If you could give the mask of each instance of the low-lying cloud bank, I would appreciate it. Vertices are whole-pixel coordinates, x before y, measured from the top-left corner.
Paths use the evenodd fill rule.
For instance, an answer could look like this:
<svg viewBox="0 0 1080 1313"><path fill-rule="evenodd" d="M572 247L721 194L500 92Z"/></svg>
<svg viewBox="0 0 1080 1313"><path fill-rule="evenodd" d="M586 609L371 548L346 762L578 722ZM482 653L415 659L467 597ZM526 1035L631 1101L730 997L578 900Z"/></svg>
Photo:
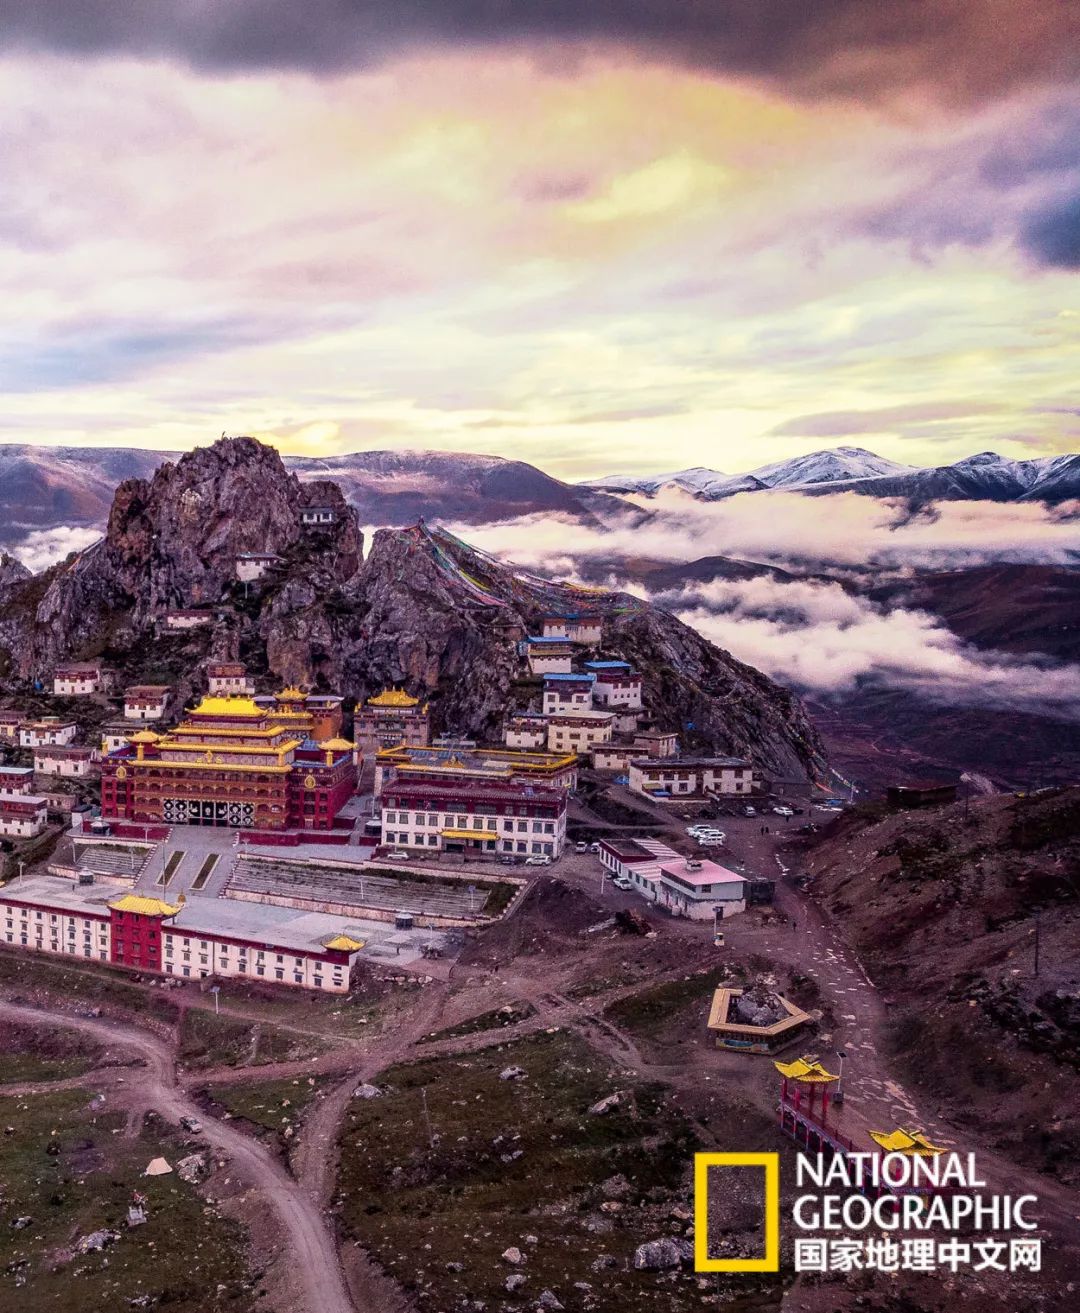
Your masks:
<svg viewBox="0 0 1080 1313"><path fill-rule="evenodd" d="M102 536L101 529L64 526L49 529L32 531L13 553L31 572L37 573L47 568L74 551L82 551Z"/></svg>
<svg viewBox="0 0 1080 1313"><path fill-rule="evenodd" d="M624 579L634 561L682 562L721 555L793 571L795 578L718 579L653 593L654 599L732 654L809 696L836 697L870 686L904 688L938 704L1024 711L1080 720L1080 666L977 649L963 642L934 614L904 606L886 607L859 594L859 589L886 575L903 575L915 570L955 570L996 563L1080 565L1080 503L1051 508L1035 503L954 502L913 513L905 503L844 493L814 498L782 493L756 493L706 505L675 494L649 505L655 512L644 524L583 528L549 516L463 530L475 543L516 562L574 578L587 563L602 565L607 584L646 595L647 590Z"/></svg>
<svg viewBox="0 0 1080 1313"><path fill-rule="evenodd" d="M717 582L659 596L658 600L712 641L780 681L808 694L829 697L872 685L906 688L935 703L1022 711L1080 720L1080 667L980 650L967 646L936 617L921 610L886 610L866 599L851 595L839 583L758 579Z"/></svg>
<svg viewBox="0 0 1080 1313"><path fill-rule="evenodd" d="M652 513L644 523L621 523L585 528L561 518L541 515L482 527L468 526L460 531L478 545L525 564L543 564L554 555L601 558L647 557L667 561L685 561L711 555L733 556L798 569L816 568L953 569L995 562L1080 564L1080 502L1071 501L1052 508L1039 503L943 502L914 513L903 499L876 499L849 492L813 497L781 492L742 494L714 503L702 503L674 490L642 504Z"/></svg>

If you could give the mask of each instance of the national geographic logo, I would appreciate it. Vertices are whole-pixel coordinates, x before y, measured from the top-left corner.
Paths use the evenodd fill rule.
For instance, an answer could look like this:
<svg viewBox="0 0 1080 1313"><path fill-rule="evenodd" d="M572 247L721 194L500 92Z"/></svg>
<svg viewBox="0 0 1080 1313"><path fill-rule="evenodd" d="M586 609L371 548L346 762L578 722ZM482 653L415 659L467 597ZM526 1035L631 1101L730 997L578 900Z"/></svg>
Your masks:
<svg viewBox="0 0 1080 1313"><path fill-rule="evenodd" d="M730 1153L703 1153L695 1155L694 1178L694 1249L695 1269L700 1272L723 1273L776 1273L779 1269L780 1245L780 1177L779 1154L771 1152L734 1152ZM755 1169L763 1173L764 1222L763 1253L758 1257L733 1257L719 1258L711 1256L709 1242L709 1192L724 1190L724 1173L736 1169Z"/></svg>

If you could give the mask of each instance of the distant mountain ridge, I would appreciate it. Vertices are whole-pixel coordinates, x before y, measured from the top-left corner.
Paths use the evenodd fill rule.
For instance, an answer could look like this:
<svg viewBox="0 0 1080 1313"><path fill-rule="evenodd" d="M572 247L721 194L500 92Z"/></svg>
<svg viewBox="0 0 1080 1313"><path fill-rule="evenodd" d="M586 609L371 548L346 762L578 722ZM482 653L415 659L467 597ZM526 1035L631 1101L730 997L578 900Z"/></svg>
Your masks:
<svg viewBox="0 0 1080 1313"><path fill-rule="evenodd" d="M863 448L843 446L765 465L747 473L732 475L702 467L653 476L613 475L587 481L582 486L611 493L629 493L651 497L665 489L679 489L705 501L717 500L743 492L783 490L813 495L847 491L882 497L904 497L920 503L942 500L1040 501L1054 504L1080 497L1080 453L1018 461L987 451L939 467L919 467L895 462Z"/></svg>

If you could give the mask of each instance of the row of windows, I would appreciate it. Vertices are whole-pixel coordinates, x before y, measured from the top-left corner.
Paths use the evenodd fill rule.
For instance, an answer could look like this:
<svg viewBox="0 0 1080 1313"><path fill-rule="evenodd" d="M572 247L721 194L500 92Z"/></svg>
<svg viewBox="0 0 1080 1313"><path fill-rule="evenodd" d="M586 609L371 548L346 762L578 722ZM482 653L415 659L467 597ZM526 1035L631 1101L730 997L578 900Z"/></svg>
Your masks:
<svg viewBox="0 0 1080 1313"><path fill-rule="evenodd" d="M494 851L498 848L505 852L512 852L554 855L554 846L552 842L532 841L520 840L505 839L498 840L494 837L481 841L485 850ZM411 834L407 831L386 833L385 842L389 844L398 844L409 847L439 846L439 836L435 835Z"/></svg>
<svg viewBox="0 0 1080 1313"><path fill-rule="evenodd" d="M384 822L392 824L409 824L419 828L432 827L466 829L484 829L495 832L498 827L496 819L461 814L442 816L431 813L418 812L414 814L409 811L386 811L384 815ZM531 826L533 834L555 834L555 822L532 821ZM527 820L517 820L516 825L517 833L529 833L530 824ZM503 819L502 830L513 833L516 823L510 819Z"/></svg>

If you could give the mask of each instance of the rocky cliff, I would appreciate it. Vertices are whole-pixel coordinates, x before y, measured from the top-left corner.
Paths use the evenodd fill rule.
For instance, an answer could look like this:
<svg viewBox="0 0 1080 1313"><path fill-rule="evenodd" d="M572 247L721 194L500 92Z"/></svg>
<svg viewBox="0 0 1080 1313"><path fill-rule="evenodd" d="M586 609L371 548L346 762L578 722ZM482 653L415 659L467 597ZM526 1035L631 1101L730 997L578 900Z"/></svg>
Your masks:
<svg viewBox="0 0 1080 1313"><path fill-rule="evenodd" d="M150 479L132 479L119 486L103 540L38 577L13 579L0 593L0 647L5 648L9 683L48 677L57 659L102 656L131 679L168 678L187 696L201 686L201 665L208 659L243 659L265 683L288 682L364 696L394 682L431 697L438 728L484 737L496 735L505 707L526 705L539 691L525 680L515 641L538 626L544 614L589 610L605 618L604 654L630 659L646 676L648 710L660 723L681 729L689 748L749 754L770 773L803 774L819 768L821 748L797 698L670 616L626 595L573 587L526 574L426 525L377 532L365 560L355 512L332 482L300 483L271 448L240 437L227 439L161 466ZM261 579L244 584L236 579L236 557L251 552L272 553L277 559ZM163 624L168 610L204 608L211 624L174 635ZM330 508L333 523L315 526L302 523L305 506Z"/></svg>

